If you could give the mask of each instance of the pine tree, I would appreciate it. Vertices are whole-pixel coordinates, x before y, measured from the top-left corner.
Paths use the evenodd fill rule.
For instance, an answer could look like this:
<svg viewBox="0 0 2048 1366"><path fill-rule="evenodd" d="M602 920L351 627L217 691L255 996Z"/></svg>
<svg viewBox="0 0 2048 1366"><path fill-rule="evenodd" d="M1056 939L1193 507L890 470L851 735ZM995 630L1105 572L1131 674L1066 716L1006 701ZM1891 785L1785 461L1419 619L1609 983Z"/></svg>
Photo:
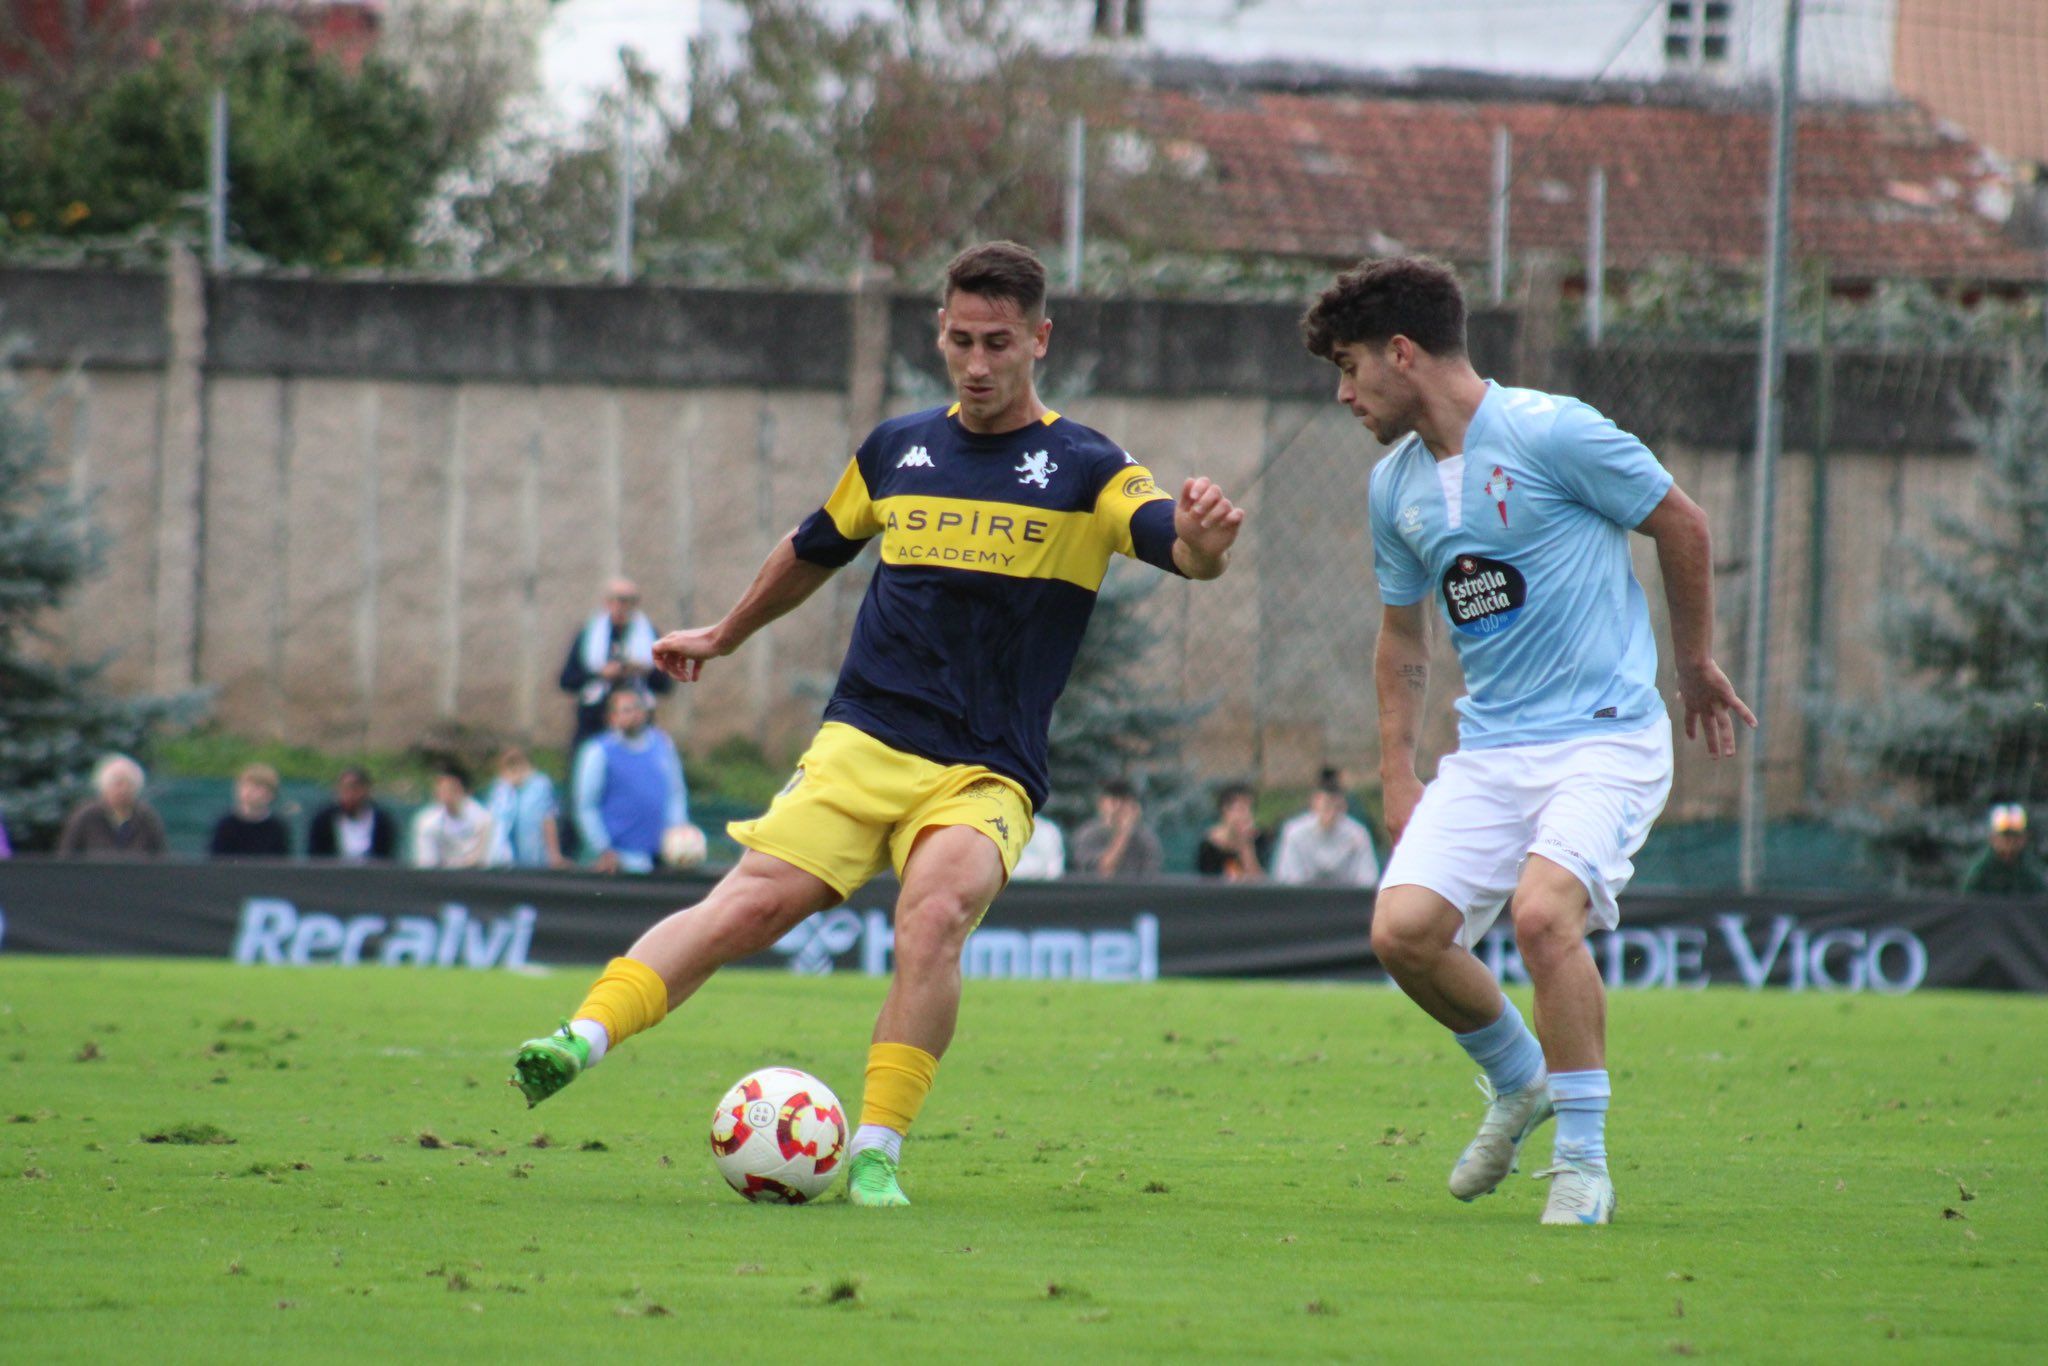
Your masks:
<svg viewBox="0 0 2048 1366"><path fill-rule="evenodd" d="M1894 667L1894 681L1880 702L1855 706L1832 700L1821 707L1822 719L1840 738L1868 796L1840 820L1866 836L1882 859L1906 882L1950 885L1969 855L1984 845L1986 811L1995 802L2035 803L2048 793L2048 555L2048 370L2016 366L1987 411L1967 419L1966 432L1977 453L1978 516L1940 515L1932 538L1907 546L1917 582L1913 591L1890 600L1881 619L1881 641Z"/></svg>
<svg viewBox="0 0 2048 1366"><path fill-rule="evenodd" d="M0 349L0 814L16 847L46 845L72 804L88 793L91 767L108 751L142 753L150 735L164 723L189 719L199 708L195 696L115 698L94 689L106 661L62 662L40 624L98 564L101 544L89 521L89 508L54 476L49 432L14 378L10 355Z"/></svg>
<svg viewBox="0 0 2048 1366"><path fill-rule="evenodd" d="M1088 630L1068 683L1054 711L1050 732L1051 814L1071 827L1093 815L1093 799L1104 781L1124 777L1140 788L1154 822L1192 794L1192 783L1181 764L1181 745L1186 728L1208 709L1151 701L1136 674L1162 634L1139 613L1141 605L1164 581L1151 567L1116 564L1099 592Z"/></svg>

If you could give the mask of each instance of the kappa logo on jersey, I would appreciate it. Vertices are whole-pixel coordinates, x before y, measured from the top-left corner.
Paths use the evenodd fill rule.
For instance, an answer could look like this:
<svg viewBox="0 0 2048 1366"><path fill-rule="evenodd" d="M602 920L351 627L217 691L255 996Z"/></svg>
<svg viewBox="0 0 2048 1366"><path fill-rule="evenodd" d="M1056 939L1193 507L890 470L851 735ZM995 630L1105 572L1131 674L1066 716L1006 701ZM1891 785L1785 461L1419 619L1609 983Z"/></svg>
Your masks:
<svg viewBox="0 0 2048 1366"><path fill-rule="evenodd" d="M1514 487L1514 480L1499 466L1495 466L1484 485L1484 489L1488 497L1494 500L1504 527L1509 524L1507 500L1508 494Z"/></svg>
<svg viewBox="0 0 2048 1366"><path fill-rule="evenodd" d="M900 469L908 467L935 468L934 463L924 445L918 445L913 447L901 457L896 467Z"/></svg>
<svg viewBox="0 0 2048 1366"><path fill-rule="evenodd" d="M1505 629L1515 621L1526 601L1526 580L1514 566L1482 556L1467 554L1455 558L1443 577L1442 590L1448 619L1454 628L1468 635L1488 636Z"/></svg>
<svg viewBox="0 0 2048 1366"><path fill-rule="evenodd" d="M1034 485L1042 489L1049 488L1049 477L1058 471L1059 466L1052 462L1048 451L1042 450L1024 455L1020 464L1015 470L1020 476L1019 483Z"/></svg>

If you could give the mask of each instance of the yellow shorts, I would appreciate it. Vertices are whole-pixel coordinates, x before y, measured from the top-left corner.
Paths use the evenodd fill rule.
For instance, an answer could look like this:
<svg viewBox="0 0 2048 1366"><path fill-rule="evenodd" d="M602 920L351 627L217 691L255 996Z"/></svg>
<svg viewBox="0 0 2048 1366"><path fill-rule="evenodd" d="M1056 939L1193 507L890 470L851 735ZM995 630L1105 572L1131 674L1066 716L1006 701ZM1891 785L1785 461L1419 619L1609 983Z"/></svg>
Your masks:
<svg viewBox="0 0 2048 1366"><path fill-rule="evenodd" d="M1017 782L979 765L944 765L891 748L851 725L827 721L801 759L794 775L761 818L728 824L728 832L740 844L804 869L846 896L890 865L900 877L919 833L928 828L963 825L977 829L997 845L1007 879L1033 830L1032 805Z"/></svg>

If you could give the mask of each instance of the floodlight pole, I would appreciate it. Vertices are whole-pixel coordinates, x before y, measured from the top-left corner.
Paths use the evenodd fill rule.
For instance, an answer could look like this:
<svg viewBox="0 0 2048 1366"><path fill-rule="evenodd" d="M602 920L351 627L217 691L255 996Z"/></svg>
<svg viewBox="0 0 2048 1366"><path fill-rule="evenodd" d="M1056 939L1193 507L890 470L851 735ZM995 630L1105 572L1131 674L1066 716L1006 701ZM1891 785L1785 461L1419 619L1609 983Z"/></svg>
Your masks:
<svg viewBox="0 0 2048 1366"><path fill-rule="evenodd" d="M1757 729L1745 739L1740 802L1739 885L1744 892L1755 892L1764 869L1763 839L1766 801L1762 771L1769 735L1768 662L1770 594L1773 552L1775 469L1782 439L1783 384L1785 371L1785 323L1790 227L1790 202L1796 145L1798 42L1802 0L1786 0L1772 142L1772 180L1757 394L1756 437L1749 545L1749 599L1746 626L1744 699L1759 719Z"/></svg>
<svg viewBox="0 0 2048 1366"><path fill-rule="evenodd" d="M1505 301L1508 263L1509 223L1509 197L1511 161L1511 132L1504 124L1494 128L1492 176L1493 195L1490 242L1490 302L1497 307Z"/></svg>
<svg viewBox="0 0 2048 1366"><path fill-rule="evenodd" d="M1086 178L1086 125L1082 115L1074 115L1068 121L1068 149L1069 171L1065 210L1066 285L1071 293L1080 293L1083 274L1084 206Z"/></svg>
<svg viewBox="0 0 2048 1366"><path fill-rule="evenodd" d="M224 86L215 86L211 98L207 201L208 231L208 267L215 272L225 271L227 258L228 171L229 115L227 93Z"/></svg>
<svg viewBox="0 0 2048 1366"><path fill-rule="evenodd" d="M629 66L620 98L616 136L615 171L617 186L613 240L612 278L619 283L629 283L633 277L633 248L635 205L634 173L635 164L634 94L631 71Z"/></svg>
<svg viewBox="0 0 2048 1366"><path fill-rule="evenodd" d="M1589 211L1586 283L1586 313L1587 337L1590 344L1598 346L1602 339L1604 319L1604 287L1606 247L1606 179L1604 168L1596 167L1590 172L1588 192Z"/></svg>

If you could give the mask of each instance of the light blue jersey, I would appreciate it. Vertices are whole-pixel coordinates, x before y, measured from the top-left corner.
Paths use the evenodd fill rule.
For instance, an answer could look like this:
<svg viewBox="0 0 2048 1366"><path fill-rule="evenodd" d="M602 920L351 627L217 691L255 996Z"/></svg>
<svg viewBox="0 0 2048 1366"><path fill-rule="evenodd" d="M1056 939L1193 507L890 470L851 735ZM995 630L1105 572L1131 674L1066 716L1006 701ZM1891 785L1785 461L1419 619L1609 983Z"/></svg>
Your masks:
<svg viewBox="0 0 2048 1366"><path fill-rule="evenodd" d="M1376 575L1383 602L1399 607L1436 593L1463 667L1468 695L1457 701L1462 749L1541 743L1634 730L1664 715L1655 684L1656 648L1644 594L1632 571L1628 532L1657 507L1674 480L1642 443L1580 400L1491 383L1467 431L1464 453L1439 463L1416 435L1400 443L1371 471L1370 504Z"/></svg>

